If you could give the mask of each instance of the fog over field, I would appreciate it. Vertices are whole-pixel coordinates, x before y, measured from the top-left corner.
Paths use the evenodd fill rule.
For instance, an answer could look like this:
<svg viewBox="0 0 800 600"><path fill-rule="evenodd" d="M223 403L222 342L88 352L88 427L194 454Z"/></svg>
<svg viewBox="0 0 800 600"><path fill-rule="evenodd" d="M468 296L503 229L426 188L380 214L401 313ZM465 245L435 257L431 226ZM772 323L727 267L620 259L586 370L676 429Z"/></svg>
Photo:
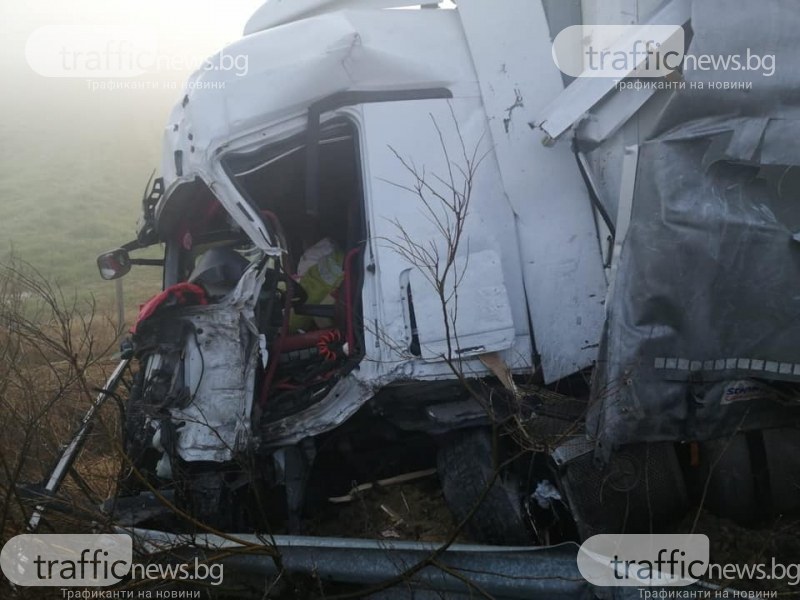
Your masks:
<svg viewBox="0 0 800 600"><path fill-rule="evenodd" d="M102 33L124 25L151 29L157 37L159 55L205 57L239 36L247 17L259 5L259 1L209 2L171 1L168 6L149 0L133 4L115 1L81 0L76 2L36 1L23 4L0 0L0 68L3 82L0 105L0 257L5 258L11 253L27 261L67 289L106 298L113 294L114 283L103 282L97 273L95 255L133 239L145 182L159 163L161 136L171 106L181 95L180 85L190 70L163 70L142 75L134 80L152 82L148 90L91 90L91 81L84 78L48 78L33 72L26 59L26 42L37 28L52 24L89 27ZM148 295L157 288L157 269L138 268L125 281L127 295Z"/></svg>

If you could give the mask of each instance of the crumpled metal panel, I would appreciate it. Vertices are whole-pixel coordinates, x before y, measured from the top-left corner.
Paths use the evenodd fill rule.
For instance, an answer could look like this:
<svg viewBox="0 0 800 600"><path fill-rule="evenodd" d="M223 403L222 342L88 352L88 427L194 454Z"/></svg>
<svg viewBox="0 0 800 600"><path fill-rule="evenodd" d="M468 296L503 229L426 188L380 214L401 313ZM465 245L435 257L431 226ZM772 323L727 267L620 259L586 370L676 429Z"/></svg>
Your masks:
<svg viewBox="0 0 800 600"><path fill-rule="evenodd" d="M172 111L164 134L161 170L166 192L157 209L157 217L178 187L199 177L211 188L220 202L258 246L266 252L276 252L271 236L251 206L244 200L219 163L219 155L231 142L249 136L254 143L264 143L259 131L280 125L289 136L304 126L308 107L317 100L345 91L386 91L449 88L455 96L474 93L476 79L456 13L451 10L345 10L325 13L248 35L224 48L189 78L182 98ZM225 61L239 61L234 68L225 68ZM324 3L309 1L306 6Z"/></svg>
<svg viewBox="0 0 800 600"><path fill-rule="evenodd" d="M244 449L251 438L251 418L256 366L258 358L257 332L254 323L253 307L264 279L264 273L254 264L245 274L233 292L218 304L187 308L183 318L193 324L194 330L186 342L186 367L185 384L192 394L190 403L185 408L173 408L170 413L177 428L177 450L182 459L189 461L209 461L222 462L230 460L236 451Z"/></svg>

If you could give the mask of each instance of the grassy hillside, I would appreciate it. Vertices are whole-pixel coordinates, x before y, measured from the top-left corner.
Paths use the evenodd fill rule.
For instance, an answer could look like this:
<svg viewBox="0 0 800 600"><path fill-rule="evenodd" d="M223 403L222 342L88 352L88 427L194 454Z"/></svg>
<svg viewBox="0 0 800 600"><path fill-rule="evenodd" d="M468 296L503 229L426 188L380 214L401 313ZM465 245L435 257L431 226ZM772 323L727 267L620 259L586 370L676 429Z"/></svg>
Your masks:
<svg viewBox="0 0 800 600"><path fill-rule="evenodd" d="M95 269L95 256L133 238L144 183L159 161L161 135L170 107L181 97L180 85L201 59L240 37L243 24L263 0L230 0L222 5L216 0L184 0L166 3L150 0L134 3L87 0L60 2L33 0L29 2L0 2L0 71L3 80L0 107L0 260L12 251L67 288L82 294L113 295L114 283L102 282ZM26 53L31 34L44 25L84 27L116 43L124 41L127 27L152 33L156 37L158 57L162 64L140 78L157 86L138 90L91 90L87 79L40 77L29 68ZM157 286L156 270L138 269L125 278L126 292L151 293Z"/></svg>
<svg viewBox="0 0 800 600"><path fill-rule="evenodd" d="M82 296L93 294L105 303L114 291L114 284L100 280L95 264L97 254L120 245L134 237L143 189L151 171L159 165L161 133L176 91L90 91L82 81L43 80L31 76L19 78L18 95L5 96L0 102L4 116L0 126L0 257L11 253L27 261L68 290L74 289ZM158 289L158 269L139 267L125 278L129 306Z"/></svg>

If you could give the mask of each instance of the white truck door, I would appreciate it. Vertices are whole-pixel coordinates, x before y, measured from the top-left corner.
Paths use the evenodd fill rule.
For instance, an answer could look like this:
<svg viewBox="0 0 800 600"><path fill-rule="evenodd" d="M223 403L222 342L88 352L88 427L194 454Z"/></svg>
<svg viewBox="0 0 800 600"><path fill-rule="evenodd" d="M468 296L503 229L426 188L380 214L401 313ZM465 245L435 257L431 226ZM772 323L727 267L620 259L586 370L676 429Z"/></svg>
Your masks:
<svg viewBox="0 0 800 600"><path fill-rule="evenodd" d="M478 98L449 100L418 100L367 104L360 107L362 151L365 174L365 195L374 259L377 323L372 324L375 345L381 346L382 361L397 363L412 356L428 361L474 357L484 353L512 349L530 356L530 339L513 214L504 194L486 130L485 116ZM436 287L437 273L443 274L451 241L444 229L456 226L456 218L447 205L454 200L453 188L463 196L465 177L475 156L475 174L465 224L456 255L440 295Z"/></svg>

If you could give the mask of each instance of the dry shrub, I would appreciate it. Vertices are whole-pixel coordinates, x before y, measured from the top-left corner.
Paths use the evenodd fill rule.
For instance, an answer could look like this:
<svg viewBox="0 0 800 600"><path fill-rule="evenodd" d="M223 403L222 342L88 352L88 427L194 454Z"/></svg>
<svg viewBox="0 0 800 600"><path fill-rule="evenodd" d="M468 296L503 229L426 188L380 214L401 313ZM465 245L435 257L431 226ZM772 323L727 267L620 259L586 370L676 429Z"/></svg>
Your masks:
<svg viewBox="0 0 800 600"><path fill-rule="evenodd" d="M69 296L25 262L13 260L0 266L0 417L4 430L0 438L0 507L1 545L12 536L24 531L33 504L25 491L44 483L64 444L69 442L112 365L107 357L115 341L114 326L107 320L98 318L94 303ZM57 499L67 512L49 511L41 530L89 531L94 515L98 518L97 503L113 493L119 465L114 453L118 411L110 404L101 412L98 423L86 444L81 458L67 478Z"/></svg>

